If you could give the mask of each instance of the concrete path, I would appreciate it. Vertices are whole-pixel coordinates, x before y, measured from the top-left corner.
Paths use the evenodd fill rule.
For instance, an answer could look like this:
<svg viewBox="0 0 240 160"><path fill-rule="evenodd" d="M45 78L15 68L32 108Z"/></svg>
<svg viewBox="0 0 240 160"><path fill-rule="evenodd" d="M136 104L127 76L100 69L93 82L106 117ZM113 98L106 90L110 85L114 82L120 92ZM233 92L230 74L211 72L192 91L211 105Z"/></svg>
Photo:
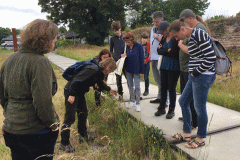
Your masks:
<svg viewBox="0 0 240 160"><path fill-rule="evenodd" d="M183 123L177 119L182 115L181 113L181 109L178 103L178 100L180 96L178 93L177 98L175 113L175 117L169 120L164 117L166 116L155 117L154 114L157 110L158 104L152 104L148 102L152 99L155 99L157 94L157 86L150 84L149 91L150 89L150 94L147 96L142 96L144 100L141 100L141 112L136 112L134 108L128 110L130 114L143 122L148 126L153 126L158 128L162 130L164 136L169 142L173 144L184 152L188 154L192 157L200 160L204 159L213 160L235 160L240 159L240 140L239 136L240 130L240 112L234 111L211 103L207 103L207 108L209 121L208 128L208 135L206 139L206 145L197 149L189 149L185 148L184 143L176 142L171 136L171 135L182 132ZM75 63L77 61L68 58L51 53L50 52L47 56L51 62L55 64L59 68L63 70L69 66ZM121 106L127 110L125 105L128 105L129 97L129 93L127 85L126 80L123 75L123 81L124 101ZM108 85L115 89L117 89L114 73L108 76ZM144 93L144 82L141 82L141 92ZM195 136L197 132L197 129L193 130L191 135ZM168 109L165 110L168 111Z"/></svg>

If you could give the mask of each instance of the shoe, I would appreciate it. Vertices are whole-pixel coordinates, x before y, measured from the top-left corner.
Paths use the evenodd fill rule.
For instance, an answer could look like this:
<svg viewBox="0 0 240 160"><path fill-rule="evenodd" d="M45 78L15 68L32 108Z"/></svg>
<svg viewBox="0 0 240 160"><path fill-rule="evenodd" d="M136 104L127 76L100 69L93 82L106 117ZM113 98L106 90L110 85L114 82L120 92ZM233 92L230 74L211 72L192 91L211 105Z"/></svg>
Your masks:
<svg viewBox="0 0 240 160"><path fill-rule="evenodd" d="M123 102L123 96L121 94L118 99L118 101Z"/></svg>
<svg viewBox="0 0 240 160"><path fill-rule="evenodd" d="M154 99L156 100L151 100L150 103L160 103L160 99Z"/></svg>
<svg viewBox="0 0 240 160"><path fill-rule="evenodd" d="M129 109L133 108L135 105L135 103L134 102L130 102L128 106L126 107Z"/></svg>
<svg viewBox="0 0 240 160"><path fill-rule="evenodd" d="M179 121L183 121L183 117L179 117L178 119Z"/></svg>
<svg viewBox="0 0 240 160"><path fill-rule="evenodd" d="M84 142L85 141L86 142L90 142L94 141L95 137L93 136L88 136L86 137L79 137L79 142L80 144Z"/></svg>
<svg viewBox="0 0 240 160"><path fill-rule="evenodd" d="M71 144L66 145L60 144L59 147L59 149L64 151L68 153L72 153L75 152L75 148L71 146Z"/></svg>
<svg viewBox="0 0 240 160"><path fill-rule="evenodd" d="M141 110L140 104L137 104L136 107L136 111L138 112L142 111Z"/></svg>
<svg viewBox="0 0 240 160"><path fill-rule="evenodd" d="M175 116L175 112L173 111L168 111L167 115L166 116L167 119L171 119Z"/></svg>
<svg viewBox="0 0 240 160"><path fill-rule="evenodd" d="M164 110L157 110L159 111L155 112L155 116L160 116L166 114L166 111Z"/></svg>
<svg viewBox="0 0 240 160"><path fill-rule="evenodd" d="M144 98L140 97L140 101L141 100Z"/></svg>
<svg viewBox="0 0 240 160"><path fill-rule="evenodd" d="M147 91L146 89L143 94L143 96L147 96L149 93L148 89Z"/></svg>

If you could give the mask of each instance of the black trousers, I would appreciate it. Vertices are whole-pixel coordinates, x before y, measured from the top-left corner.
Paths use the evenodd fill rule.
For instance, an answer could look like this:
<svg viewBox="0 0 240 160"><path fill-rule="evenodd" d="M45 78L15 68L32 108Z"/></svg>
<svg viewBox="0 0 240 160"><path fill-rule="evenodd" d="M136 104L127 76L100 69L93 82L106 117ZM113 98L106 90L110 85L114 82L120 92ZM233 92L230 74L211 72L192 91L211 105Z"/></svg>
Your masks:
<svg viewBox="0 0 240 160"><path fill-rule="evenodd" d="M122 82L122 75L119 75L115 74L116 76L116 80L117 84L118 92L119 95L123 95L123 91Z"/></svg>
<svg viewBox="0 0 240 160"><path fill-rule="evenodd" d="M173 111L175 110L176 100L176 87L177 83L180 73L180 71L162 70L160 70L161 74L161 97L160 104L158 108L158 110L165 110L165 106L167 98L167 91L169 91L169 98L170 100L169 111Z"/></svg>
<svg viewBox="0 0 240 160"><path fill-rule="evenodd" d="M180 85L181 93L182 93L187 83L189 74L188 72L180 72ZM197 119L197 115L196 111L194 107L194 103L193 100L190 104L191 115L192 119L192 125L193 127L197 127L198 125Z"/></svg>
<svg viewBox="0 0 240 160"><path fill-rule="evenodd" d="M75 100L73 104L69 103L68 100L69 95L68 91L64 90L65 102L66 111L63 124L61 131L61 142L63 145L67 145L71 142L69 141L70 135L70 129L71 125L75 122L75 114L77 113L78 122L77 126L78 130L78 133L83 137L87 137L87 131L86 122L88 114L87 106L86 105L86 101L84 95L79 95L75 96Z"/></svg>
<svg viewBox="0 0 240 160"><path fill-rule="evenodd" d="M11 152L12 160L52 160L54 155L54 148L58 135L59 131L49 131L48 133L40 134L27 134L23 135L13 134L3 131L4 132L3 136L4 136L6 146L8 146L11 150Z"/></svg>
<svg viewBox="0 0 240 160"><path fill-rule="evenodd" d="M94 87L95 93L95 98L96 106L100 106L101 105L100 96L101 98L101 93L102 91L97 88ZM107 82L108 75L107 74L104 78L104 81Z"/></svg>

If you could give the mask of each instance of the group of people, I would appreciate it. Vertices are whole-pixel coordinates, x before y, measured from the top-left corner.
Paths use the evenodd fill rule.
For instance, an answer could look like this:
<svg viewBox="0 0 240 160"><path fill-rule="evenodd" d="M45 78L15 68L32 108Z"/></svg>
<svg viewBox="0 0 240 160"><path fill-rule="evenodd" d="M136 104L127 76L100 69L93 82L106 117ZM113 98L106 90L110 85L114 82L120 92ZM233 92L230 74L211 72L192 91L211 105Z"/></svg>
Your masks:
<svg viewBox="0 0 240 160"><path fill-rule="evenodd" d="M182 112L182 117L179 117L179 120L183 121L183 132L180 134L175 134L171 136L177 140L189 142L184 145L188 148L197 148L205 145L204 139L206 136L208 119L206 105L208 92L210 88L215 80L215 66L216 56L213 48L209 30L207 25L200 16L196 15L191 9L185 9L180 14L179 19L171 23L164 21L163 13L161 11L157 11L152 14L152 18L154 26L151 30L150 35L150 42L148 42L148 33L143 33L141 36L141 44L137 42L134 34L130 32L126 33L121 38L121 27L113 28L116 34L111 40L110 45L111 47L111 53L118 53L122 55L117 57L116 61L121 57L126 57L123 72L126 77L130 95L130 102L127 108L131 108L136 107L136 111L141 111L140 102L141 97L140 86L140 79L144 74L145 86L144 96L149 95L149 79L150 61L155 82L158 84L158 91L157 98L149 102L152 103L159 103L158 109L155 113L155 116L161 116L165 114L167 119L171 119L175 116L176 96L176 88L179 77L180 77L180 83L181 95L179 102ZM197 137L192 140L190 136L192 129L198 127ZM121 48L112 39L118 40L118 42L124 43ZM169 105L169 109L167 115L165 108ZM125 44L127 47L125 52L124 50ZM117 85L121 84L117 79ZM115 52L112 52L113 47Z"/></svg>
<svg viewBox="0 0 240 160"><path fill-rule="evenodd" d="M158 85L158 94L156 99L150 101L150 103L160 103L155 116L161 116L167 113L165 110L169 98L169 108L166 118L171 120L175 115L174 111L176 104L176 84L180 75L181 89L182 94L179 100L179 103L182 110L182 117L178 118L183 121L183 133L172 135L172 137L182 141L187 141L186 148L197 148L205 145L205 140L208 120L206 106L208 91L215 79L215 69L214 65L216 58L211 42L209 29L201 17L194 14L192 10L186 9L180 13L180 18L171 23L164 21L163 13L159 11L153 13L152 18L154 26L151 30L150 37L150 42L148 42L149 34L146 32L142 33L140 43L136 42L136 38L134 34L130 32L123 35L121 31L121 27L119 22L112 22L112 29L116 34L110 39L110 50L104 49L100 52L98 56L86 62L83 67L76 63L67 76L70 77L64 89L65 103L66 111L61 130L61 142L59 149L69 152L74 152L75 149L70 145L70 127L75 121L75 115L77 112L78 123L79 143L86 141L94 140L87 133L86 121L88 113L86 102L84 94L88 92L90 86L94 87L95 93L96 104L101 106L100 97L101 91L105 90L114 95L119 95L119 100L123 101L122 75L116 75L117 87L117 91L107 86L105 82L107 75L116 69L116 62L122 57L126 57L123 72L127 80L130 96L130 102L128 108L136 107L136 111L141 111L140 102L141 97L140 86L140 78L144 75L145 85L145 89L143 96L149 95L149 71L151 62L154 78ZM53 49L57 40L58 28L54 23L48 20L43 20L37 19L27 25L25 29L21 32L21 47L19 51L10 55L1 67L0 78L0 101L4 111L5 118L2 130L6 145L11 149L11 155L13 160L22 159L53 159L54 152L54 148L59 132L59 128L60 122L54 106L52 102L52 98L55 94L57 90L57 80L50 62L44 55ZM197 137L192 140L190 136L192 129L198 127Z"/></svg>

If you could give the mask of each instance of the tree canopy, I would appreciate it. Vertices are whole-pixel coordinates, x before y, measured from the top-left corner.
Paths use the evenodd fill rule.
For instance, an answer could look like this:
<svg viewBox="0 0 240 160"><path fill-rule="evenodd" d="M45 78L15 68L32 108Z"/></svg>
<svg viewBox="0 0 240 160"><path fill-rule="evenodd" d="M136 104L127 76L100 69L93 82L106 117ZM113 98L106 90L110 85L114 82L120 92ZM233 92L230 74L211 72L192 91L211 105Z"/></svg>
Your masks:
<svg viewBox="0 0 240 160"><path fill-rule="evenodd" d="M126 25L125 16L125 10L133 8L138 10L139 5L138 0L39 0L39 4L42 8L42 12L46 12L50 14L48 18L52 20L53 22L57 23L61 23L68 24L70 30L76 32L81 37L86 37L86 40L89 44L102 45L104 44L104 40L108 35L111 24L114 20L120 20L123 30Z"/></svg>
<svg viewBox="0 0 240 160"><path fill-rule="evenodd" d="M171 22L179 18L180 13L185 9L191 9L197 15L203 16L204 12L208 7L210 3L206 0L169 0L165 1L161 0L145 0L141 2L140 10L138 11L133 10L130 14L133 14L132 18L129 19L129 23L132 29L133 29L139 26L152 25L152 20L151 16L153 12L158 11L162 11L164 14L164 19L170 22Z"/></svg>
<svg viewBox="0 0 240 160"><path fill-rule="evenodd" d="M12 34L12 33L11 29L7 28L4 28L0 27L0 43L4 37L5 38L6 38Z"/></svg>

